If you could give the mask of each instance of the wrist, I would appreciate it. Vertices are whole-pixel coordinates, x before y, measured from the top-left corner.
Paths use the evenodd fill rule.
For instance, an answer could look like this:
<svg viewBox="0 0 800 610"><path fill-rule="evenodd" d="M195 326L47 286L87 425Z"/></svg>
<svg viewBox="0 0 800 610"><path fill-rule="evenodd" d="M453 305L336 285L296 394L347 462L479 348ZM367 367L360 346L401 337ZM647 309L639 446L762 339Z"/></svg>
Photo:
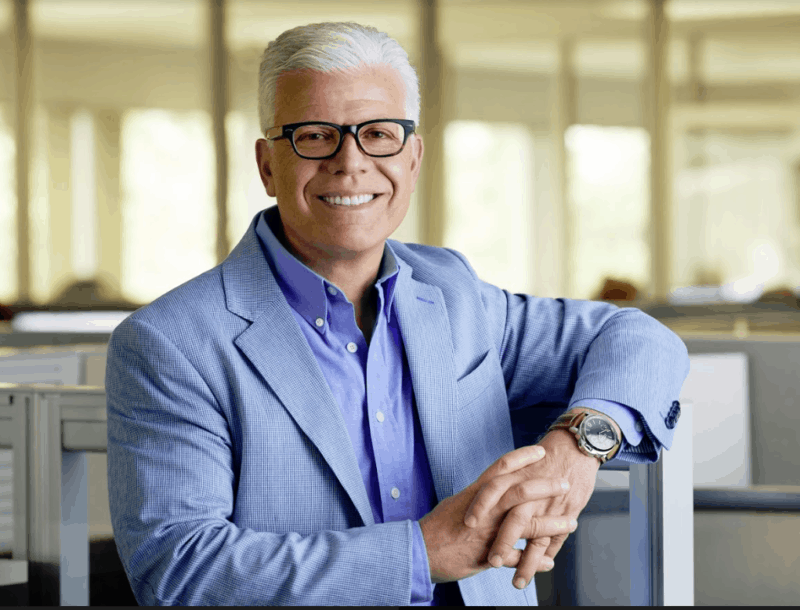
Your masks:
<svg viewBox="0 0 800 610"><path fill-rule="evenodd" d="M564 429L555 429L549 431L538 444L542 445L545 449L547 457L560 458L562 463L578 464L587 469L598 471L601 462L598 458L588 455L579 449L576 437L572 432Z"/></svg>

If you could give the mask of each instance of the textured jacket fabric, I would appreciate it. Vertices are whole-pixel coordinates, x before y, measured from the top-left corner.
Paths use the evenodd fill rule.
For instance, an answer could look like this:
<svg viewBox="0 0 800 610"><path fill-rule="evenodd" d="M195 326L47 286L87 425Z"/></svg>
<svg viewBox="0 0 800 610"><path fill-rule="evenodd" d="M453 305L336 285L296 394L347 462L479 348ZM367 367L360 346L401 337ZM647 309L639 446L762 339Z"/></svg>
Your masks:
<svg viewBox="0 0 800 610"><path fill-rule="evenodd" d="M119 553L140 605L408 605L412 567L412 521L376 524L342 415L271 271L254 229L255 221L226 261L138 310L117 327L109 342L106 384L108 408L108 473L112 522ZM645 423L646 439L634 452L653 439L669 449L674 431L665 424L690 366L685 346L672 332L642 312L600 303L513 295L480 281L463 256L451 250L392 242L393 251L403 264L396 289L396 307L437 497L442 499L460 491L523 438L533 438L570 405L589 397L618 402L636 411ZM534 584L521 592L511 585L513 569L501 567L458 582L467 605L537 605ZM620 457L640 461L643 454Z"/></svg>

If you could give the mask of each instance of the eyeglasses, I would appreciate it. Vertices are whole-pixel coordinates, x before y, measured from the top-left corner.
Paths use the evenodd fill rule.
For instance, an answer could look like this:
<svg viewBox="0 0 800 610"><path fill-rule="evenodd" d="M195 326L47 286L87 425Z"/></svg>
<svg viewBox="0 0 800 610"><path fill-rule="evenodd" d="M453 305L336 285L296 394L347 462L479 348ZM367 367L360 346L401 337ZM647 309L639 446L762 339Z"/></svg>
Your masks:
<svg viewBox="0 0 800 610"><path fill-rule="evenodd" d="M306 122L290 124L270 128L266 133L267 140L289 139L296 154L304 159L325 159L334 157L340 150L346 133L353 134L359 148L364 154L374 157L388 157L400 154L408 138L415 130L414 121L399 119L375 119L356 125L341 125L324 122Z"/></svg>

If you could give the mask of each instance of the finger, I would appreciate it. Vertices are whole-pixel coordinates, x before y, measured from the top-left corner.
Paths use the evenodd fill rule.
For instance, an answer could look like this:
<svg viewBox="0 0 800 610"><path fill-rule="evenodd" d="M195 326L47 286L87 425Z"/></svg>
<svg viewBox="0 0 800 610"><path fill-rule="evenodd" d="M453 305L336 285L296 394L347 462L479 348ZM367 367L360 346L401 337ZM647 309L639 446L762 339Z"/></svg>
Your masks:
<svg viewBox="0 0 800 610"><path fill-rule="evenodd" d="M505 454L499 458L483 472L478 481L485 482L496 477L511 473L516 471L523 467L536 462L544 458L545 452L544 448L538 445L530 445L512 451Z"/></svg>
<svg viewBox="0 0 800 610"><path fill-rule="evenodd" d="M524 551L520 549L514 548L509 554L506 558L503 566L513 568L517 566L524 552ZM491 567L495 567L490 564L489 565Z"/></svg>
<svg viewBox="0 0 800 610"><path fill-rule="evenodd" d="M537 559L541 557L551 544L549 538L560 535L566 535L577 526L577 522L572 521L567 517L535 517L530 514L530 507L526 506L513 508L506 516L488 553L489 563L497 567L505 564L505 558L511 553L514 546L520 538L534 540L535 546L541 546L541 551L537 553ZM534 564L534 569L538 564L538 559Z"/></svg>
<svg viewBox="0 0 800 610"><path fill-rule="evenodd" d="M536 572L552 568L552 560L545 555L548 548L549 538L539 538L541 539L528 540L526 547L516 567L516 571L512 580L512 584L519 589L523 589L527 587Z"/></svg>
<svg viewBox="0 0 800 610"><path fill-rule="evenodd" d="M527 587L537 572L546 572L553 569L555 561L555 557L562 547L568 535L569 534L560 534L550 538L550 544L541 556L538 555L539 546L535 546L530 553L527 552L528 546L519 561L516 565L517 569L513 578L512 582L514 586L520 589ZM574 526L569 526L571 531L575 530ZM529 541L529 546L534 541Z"/></svg>
<svg viewBox="0 0 800 610"><path fill-rule="evenodd" d="M515 472L521 468L539 461L544 458L545 452L543 446L531 445L514 450L503 455L484 471L472 485L480 488L488 482L496 481L492 484L497 487L493 495L501 497L510 483L503 485L497 479ZM475 527L478 522L475 518L466 519L470 515L465 515L464 522L469 527Z"/></svg>
<svg viewBox="0 0 800 610"><path fill-rule="evenodd" d="M548 560L555 563L556 556L566 541L569 534L564 535L554 536L550 539L550 545L544 553L544 556L539 563L539 572L543 571L542 565Z"/></svg>
<svg viewBox="0 0 800 610"><path fill-rule="evenodd" d="M561 480L553 478L535 478L521 481L511 486L497 502L497 507L500 512L504 513L516 506L525 503L545 499L562 495L571 489L569 482L565 479ZM481 515L475 514L479 519Z"/></svg>
<svg viewBox="0 0 800 610"><path fill-rule="evenodd" d="M545 552L544 556L552 561L554 561L558 553L561 549L563 545L566 540L568 535L559 535L553 536L550 540L550 544Z"/></svg>
<svg viewBox="0 0 800 610"><path fill-rule="evenodd" d="M518 473L510 473L506 475L493 478L478 491L466 511L464 521L468 527L473 527L479 523L495 508L504 513L515 506L524 503L563 495L571 487L566 479L541 478L520 480Z"/></svg>

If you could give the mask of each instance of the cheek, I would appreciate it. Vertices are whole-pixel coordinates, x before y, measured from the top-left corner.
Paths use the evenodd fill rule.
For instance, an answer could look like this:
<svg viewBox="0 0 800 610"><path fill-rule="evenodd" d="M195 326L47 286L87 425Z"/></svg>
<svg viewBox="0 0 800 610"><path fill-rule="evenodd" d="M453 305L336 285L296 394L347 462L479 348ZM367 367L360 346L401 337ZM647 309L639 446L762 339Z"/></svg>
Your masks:
<svg viewBox="0 0 800 610"><path fill-rule="evenodd" d="M392 183L396 192L403 192L410 189L411 172L407 165L408 164L401 161L396 161L388 163L384 167L384 173Z"/></svg>
<svg viewBox="0 0 800 610"><path fill-rule="evenodd" d="M313 176L313 172L309 172L308 169L291 162L284 162L280 168L280 179L276 181L276 185L279 190L279 196L282 194L293 199L303 195L311 177Z"/></svg>

